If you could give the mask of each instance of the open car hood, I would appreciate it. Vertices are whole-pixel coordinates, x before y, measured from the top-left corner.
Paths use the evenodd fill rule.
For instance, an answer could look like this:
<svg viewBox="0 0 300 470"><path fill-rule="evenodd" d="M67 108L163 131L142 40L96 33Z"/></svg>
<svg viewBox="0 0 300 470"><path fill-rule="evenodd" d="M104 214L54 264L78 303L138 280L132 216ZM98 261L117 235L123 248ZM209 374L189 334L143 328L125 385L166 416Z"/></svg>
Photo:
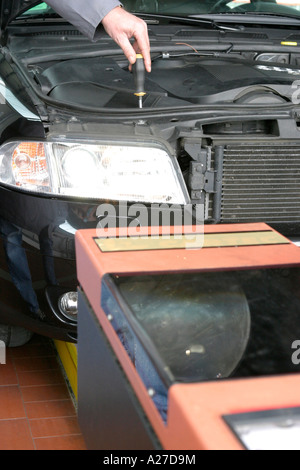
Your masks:
<svg viewBox="0 0 300 470"><path fill-rule="evenodd" d="M1 28L1 34L10 22L12 20L18 15L29 8L41 3L40 0L0 0L1 10L0 24Z"/></svg>

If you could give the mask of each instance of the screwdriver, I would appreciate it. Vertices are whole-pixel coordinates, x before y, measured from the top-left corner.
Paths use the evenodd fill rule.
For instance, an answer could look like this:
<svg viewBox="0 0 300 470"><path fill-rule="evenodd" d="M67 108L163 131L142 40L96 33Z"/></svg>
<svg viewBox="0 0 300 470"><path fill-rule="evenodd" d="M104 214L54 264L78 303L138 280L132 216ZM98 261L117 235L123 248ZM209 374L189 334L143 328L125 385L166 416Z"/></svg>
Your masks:
<svg viewBox="0 0 300 470"><path fill-rule="evenodd" d="M144 81L145 83L145 70L144 59L142 54L136 54L136 61L132 68L134 76L136 91L134 94L139 97L139 108L143 108L143 96L145 96Z"/></svg>

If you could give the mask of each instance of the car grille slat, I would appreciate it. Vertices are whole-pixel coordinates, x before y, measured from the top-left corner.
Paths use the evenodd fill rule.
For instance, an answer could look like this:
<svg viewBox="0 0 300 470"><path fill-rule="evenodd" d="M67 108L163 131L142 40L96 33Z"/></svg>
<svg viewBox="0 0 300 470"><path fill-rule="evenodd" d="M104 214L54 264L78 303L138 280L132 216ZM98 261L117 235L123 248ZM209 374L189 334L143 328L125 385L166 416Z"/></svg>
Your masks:
<svg viewBox="0 0 300 470"><path fill-rule="evenodd" d="M221 204L221 222L225 223L240 222L251 222L260 221L268 223L288 223L300 220L300 143L280 143L276 144L264 143L257 143L253 144L230 144L223 147L223 170Z"/></svg>

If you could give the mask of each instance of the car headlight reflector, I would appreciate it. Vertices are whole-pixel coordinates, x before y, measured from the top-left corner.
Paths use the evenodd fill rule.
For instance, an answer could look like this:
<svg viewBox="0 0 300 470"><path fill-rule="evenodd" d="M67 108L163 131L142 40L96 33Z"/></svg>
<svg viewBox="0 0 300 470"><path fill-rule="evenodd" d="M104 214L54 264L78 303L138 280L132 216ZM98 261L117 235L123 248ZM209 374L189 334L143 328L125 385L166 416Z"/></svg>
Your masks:
<svg viewBox="0 0 300 470"><path fill-rule="evenodd" d="M64 143L54 142L11 142L3 145L0 149L0 183L39 193L49 193L56 196L64 195L85 198L91 198L154 203L185 204L189 203L189 196L177 160L169 155L164 148L157 146L146 146L111 144L90 144L71 142Z"/></svg>
<svg viewBox="0 0 300 470"><path fill-rule="evenodd" d="M66 185L71 185L79 188L83 187L87 184L97 183L96 179L97 169L97 158L96 154L79 146L73 147L66 151L62 159L62 174L65 180Z"/></svg>

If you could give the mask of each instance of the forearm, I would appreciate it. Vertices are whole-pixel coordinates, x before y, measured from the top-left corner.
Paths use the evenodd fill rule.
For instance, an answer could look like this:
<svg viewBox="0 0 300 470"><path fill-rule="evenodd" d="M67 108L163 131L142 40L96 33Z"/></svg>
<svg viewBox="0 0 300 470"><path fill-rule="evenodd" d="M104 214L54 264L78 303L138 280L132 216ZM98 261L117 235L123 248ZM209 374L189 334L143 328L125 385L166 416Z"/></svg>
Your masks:
<svg viewBox="0 0 300 470"><path fill-rule="evenodd" d="M92 40L95 38L96 31L103 18L114 8L121 5L121 2L117 0L89 0L85 1L81 0L47 0L47 3L61 16L67 20L86 36Z"/></svg>

